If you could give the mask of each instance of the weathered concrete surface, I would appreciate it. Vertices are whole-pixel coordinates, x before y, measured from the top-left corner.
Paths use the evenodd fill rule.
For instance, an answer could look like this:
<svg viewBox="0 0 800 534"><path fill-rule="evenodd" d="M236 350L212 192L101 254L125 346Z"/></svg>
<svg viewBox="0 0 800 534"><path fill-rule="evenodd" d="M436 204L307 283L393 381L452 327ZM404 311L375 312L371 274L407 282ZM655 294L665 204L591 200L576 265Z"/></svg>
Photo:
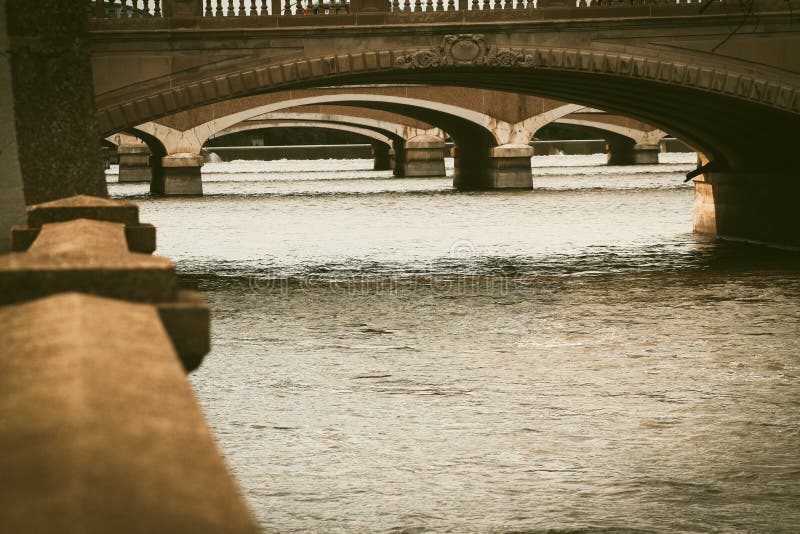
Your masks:
<svg viewBox="0 0 800 534"><path fill-rule="evenodd" d="M747 175L718 172L709 172L695 179L694 210L694 232L766 243L800 247L800 186L795 176L787 176L780 180L768 175Z"/></svg>
<svg viewBox="0 0 800 534"><path fill-rule="evenodd" d="M181 534L226 533L252 533L258 531L217 449L155 307L71 293L64 294L0 309L0 427L0 531L11 533L115 534L166 532Z"/></svg>
<svg viewBox="0 0 800 534"><path fill-rule="evenodd" d="M139 182L150 182L152 178L150 162L151 153L149 147L145 144L123 144L118 147L119 169L118 181L122 183Z"/></svg>
<svg viewBox="0 0 800 534"><path fill-rule="evenodd" d="M34 2L26 0L0 0L0 11L7 16L8 46L2 49L9 51L12 91L2 97L13 101L16 135L16 156L23 179L26 204L33 204L80 193L107 196L94 102L91 70L86 38L88 29L85 3L45 0Z"/></svg>
<svg viewBox="0 0 800 534"><path fill-rule="evenodd" d="M174 154L161 159L162 167L162 174L159 180L155 178L151 181L151 193L166 196L190 196L203 195L201 171L204 162L203 157L198 154Z"/></svg>
<svg viewBox="0 0 800 534"><path fill-rule="evenodd" d="M528 145L503 145L491 149L488 164L487 178L490 189L531 189L533 185L532 181L531 160L533 153L533 148Z"/></svg>
<svg viewBox="0 0 800 534"><path fill-rule="evenodd" d="M178 286L174 266L168 259L128 251L123 224L85 219L77 219L69 222L44 224L38 236L27 252L0 256L0 305L21 302L56 293L75 291L129 300L154 303L176 300Z"/></svg>
<svg viewBox="0 0 800 534"><path fill-rule="evenodd" d="M38 227L43 224L69 221L80 218L121 223L127 225L134 225L139 223L139 207L134 203L86 195L76 195L70 197L28 206L26 210L29 226Z"/></svg>
<svg viewBox="0 0 800 534"><path fill-rule="evenodd" d="M129 251L150 254L156 250L156 231L153 225L140 223L137 204L122 201L84 195L75 196L27 207L27 225L15 225L12 230L12 247L15 252L27 251L38 235L43 224L62 222L78 219L87 219L121 223L125 225L124 231Z"/></svg>
<svg viewBox="0 0 800 534"><path fill-rule="evenodd" d="M19 158L13 101L13 91L10 58L8 54L0 53L0 170L0 228L0 254L7 252L11 249L10 230L13 225L22 223L24 217L25 204L22 173ZM10 50L10 42L6 26L7 19L6 15L5 2L0 0L0 51Z"/></svg>
<svg viewBox="0 0 800 534"><path fill-rule="evenodd" d="M186 371L190 372L198 368L202 362L205 355L209 353L211 336L210 327L210 308L200 293L190 290L178 290L175 302L162 302L157 304L159 315L166 329Z"/></svg>

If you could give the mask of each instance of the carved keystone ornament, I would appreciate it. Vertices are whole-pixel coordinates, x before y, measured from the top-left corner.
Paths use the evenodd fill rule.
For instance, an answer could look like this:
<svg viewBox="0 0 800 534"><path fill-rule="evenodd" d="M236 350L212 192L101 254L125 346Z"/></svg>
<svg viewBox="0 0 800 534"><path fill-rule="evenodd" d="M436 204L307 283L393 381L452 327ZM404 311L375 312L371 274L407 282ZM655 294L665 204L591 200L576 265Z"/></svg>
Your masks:
<svg viewBox="0 0 800 534"><path fill-rule="evenodd" d="M400 56L396 61L398 67L415 69L424 68L433 68L445 66L485 66L512 67L531 67L534 62L533 56L525 54L520 50L506 49L499 49L493 45L487 45L484 34L460 34L458 35L446 35L441 46L435 47L428 50L413 52Z"/></svg>

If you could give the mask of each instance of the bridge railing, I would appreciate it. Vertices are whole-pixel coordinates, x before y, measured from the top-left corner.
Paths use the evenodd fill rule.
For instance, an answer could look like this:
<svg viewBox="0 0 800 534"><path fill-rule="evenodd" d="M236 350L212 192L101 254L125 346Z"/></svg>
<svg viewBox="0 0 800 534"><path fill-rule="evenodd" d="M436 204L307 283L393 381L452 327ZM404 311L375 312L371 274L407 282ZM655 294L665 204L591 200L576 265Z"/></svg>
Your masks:
<svg viewBox="0 0 800 534"><path fill-rule="evenodd" d="M611 7L617 6L702 4L705 0L351 0L155 0L120 0L100 2L95 0L89 0L89 10L92 17L111 19L167 18L177 16L226 18L239 17L254 17L274 15L287 16L314 16L334 14L348 14L352 12L420 13L463 11L520 11L552 7L560 8ZM724 0L711 0L718 3Z"/></svg>

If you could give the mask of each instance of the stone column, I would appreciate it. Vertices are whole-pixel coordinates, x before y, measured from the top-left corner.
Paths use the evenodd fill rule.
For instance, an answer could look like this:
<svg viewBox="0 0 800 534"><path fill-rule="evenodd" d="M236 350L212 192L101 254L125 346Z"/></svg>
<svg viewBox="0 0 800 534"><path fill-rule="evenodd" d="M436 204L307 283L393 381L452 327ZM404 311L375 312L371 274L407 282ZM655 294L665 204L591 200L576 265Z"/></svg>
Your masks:
<svg viewBox="0 0 800 534"><path fill-rule="evenodd" d="M659 163L658 156L661 147L657 144L635 144L634 141L627 138L623 140L609 140L606 144L607 159L608 165L642 165L646 164L650 165Z"/></svg>
<svg viewBox="0 0 800 534"><path fill-rule="evenodd" d="M374 161L374 170L392 170L393 167L391 159L389 146L384 144L373 144L372 149Z"/></svg>
<svg viewBox="0 0 800 534"><path fill-rule="evenodd" d="M86 2L69 2L54 0L0 0L0 14L4 19L7 33L6 49L11 54L2 60L11 68L11 90L3 93L2 98L13 106L13 126L4 121L3 128L15 128L16 154L9 156L17 160L22 176L26 204L33 204L80 194L108 196L100 148L100 137L97 123L90 60L87 43L88 29L88 15Z"/></svg>
<svg viewBox="0 0 800 534"><path fill-rule="evenodd" d="M626 138L622 139L610 139L606 141L607 164L610 165L630 165L634 164L633 148L635 143L631 139Z"/></svg>
<svg viewBox="0 0 800 534"><path fill-rule="evenodd" d="M698 233L800 248L800 183L795 176L785 176L723 172L707 172L695 179L694 210L694 231Z"/></svg>
<svg viewBox="0 0 800 534"><path fill-rule="evenodd" d="M161 159L162 168L159 176L154 175L151 184L151 193L158 195L171 196L180 196L199 195L203 194L201 171L203 164L203 157L197 154L182 153L170 155Z"/></svg>
<svg viewBox="0 0 800 534"><path fill-rule="evenodd" d="M405 142L402 161L403 171L403 176L408 177L430 177L445 176L444 149L444 141L438 137L429 135L419 135Z"/></svg>
<svg viewBox="0 0 800 534"><path fill-rule="evenodd" d="M11 248L10 234L12 225L23 223L25 218L25 205L22 174L20 165L14 114L13 98L6 97L13 94L10 59L8 55L0 53L0 95L4 95L0 99L0 170L0 228L0 254L9 252ZM11 47L6 25L5 2L0 0L0 50L7 50Z"/></svg>
<svg viewBox="0 0 800 534"><path fill-rule="evenodd" d="M392 158L393 166L393 172L394 176L399 177L404 177L404 162L405 142L401 141L396 141L393 145L393 149L390 153Z"/></svg>
<svg viewBox="0 0 800 534"><path fill-rule="evenodd" d="M119 159L119 182L150 182L152 178L152 173L150 165L150 159L151 153L149 147L145 144L136 143L138 144L123 144L119 146L117 150Z"/></svg>

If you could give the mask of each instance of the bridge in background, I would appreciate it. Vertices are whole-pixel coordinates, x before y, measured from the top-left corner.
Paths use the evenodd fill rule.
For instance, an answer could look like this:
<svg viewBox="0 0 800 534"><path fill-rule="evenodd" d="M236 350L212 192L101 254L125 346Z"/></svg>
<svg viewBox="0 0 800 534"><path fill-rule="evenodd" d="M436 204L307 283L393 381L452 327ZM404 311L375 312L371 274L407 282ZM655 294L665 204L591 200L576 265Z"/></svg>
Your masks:
<svg viewBox="0 0 800 534"><path fill-rule="evenodd" d="M455 185L464 189L531 188L530 156L534 153L527 146L541 128L585 109L581 106L533 96L481 89L412 85L388 87L356 87L289 90L230 100L182 112L126 130L146 141L153 155L153 192L163 194L198 194L202 192L200 150L208 140L233 128L238 130L257 119L274 121L280 119L285 126L290 119L300 119L307 128L312 120L338 130L356 128L380 134L381 139L372 139L376 160L388 161L390 150L395 154L395 173L399 176L442 176L444 172L442 149L447 138L453 138L457 151L465 144L483 144L488 165L483 169L483 183L461 183L459 173L454 177ZM610 158L615 164L654 163L658 161L658 142L666 133L635 119L596 113L601 120L583 116L583 124L606 131ZM139 168L141 162L125 148L122 153Z"/></svg>
<svg viewBox="0 0 800 534"><path fill-rule="evenodd" d="M85 7L105 17L107 4L0 1L0 105L0 228L0 253L0 275L0 375L0 472L0 502L7 531L252 533L258 530L213 440L184 373L198 366L209 345L208 307L197 293L183 289L169 260L152 256L156 228L140 221L136 204L109 200L97 146L99 135L87 45ZM625 114L686 139L706 158L696 188L696 228L700 231L795 246L800 246L797 179L793 158L800 109L795 1L627 6L553 6L553 0L515 3L467 6L417 1L409 14L396 1L356 0L348 13L317 18L276 14L287 5L270 1L244 17L231 17L234 2L187 0L140 0L133 19L124 3L110 6L125 19L94 21L94 60L100 77L124 69L122 85L97 88L103 132L123 131L179 113L236 98L323 86L403 82L473 87L531 94ZM461 161L488 162L494 148L488 135L475 140L461 139ZM479 179L483 170L463 171L465 183Z"/></svg>
<svg viewBox="0 0 800 534"><path fill-rule="evenodd" d="M800 126L800 56L796 55L800 34L792 14L800 8L799 0L756 0L746 3L722 1L664 4L645 0L634 5L543 0L533 5L529 2L422 2L409 5L379 0L353 0L348 11L313 17L287 13L287 2L237 4L196 0L147 1L139 12L108 19L102 6L95 3L91 25L91 49L99 123L105 134L129 129L181 112L241 98L289 90L381 84L416 84L476 88L537 96L628 116L676 136L698 151L706 165L697 173L696 230L745 238L798 242L796 204L800 193L795 176L795 133ZM455 185L465 189L492 188L507 178L513 185L520 160L528 155L517 146L505 147L490 136L461 136L450 127L456 146ZM434 110L427 122L441 128L448 118Z"/></svg>

